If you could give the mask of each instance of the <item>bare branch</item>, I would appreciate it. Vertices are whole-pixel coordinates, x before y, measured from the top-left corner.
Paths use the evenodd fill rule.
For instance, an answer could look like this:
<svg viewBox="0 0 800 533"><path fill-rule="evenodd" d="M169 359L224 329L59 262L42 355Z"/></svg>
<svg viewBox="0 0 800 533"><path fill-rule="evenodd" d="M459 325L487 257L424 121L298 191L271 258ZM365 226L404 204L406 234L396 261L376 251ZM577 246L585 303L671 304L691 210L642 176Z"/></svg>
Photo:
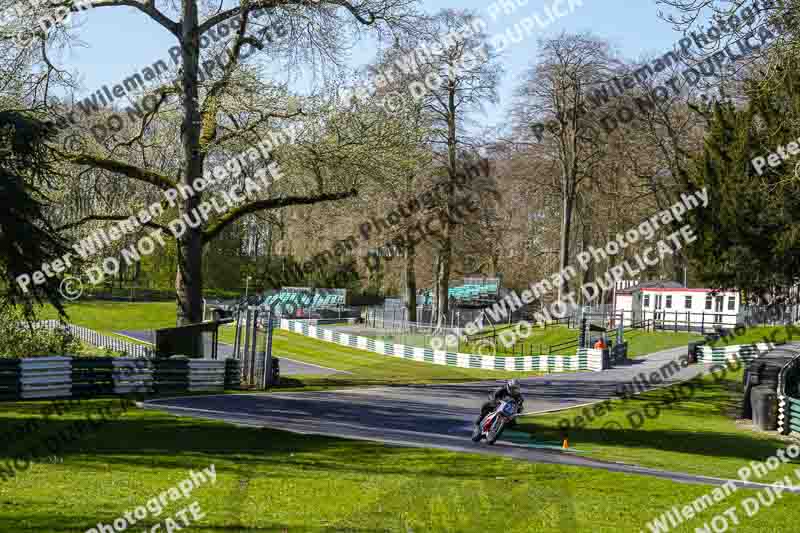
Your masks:
<svg viewBox="0 0 800 533"><path fill-rule="evenodd" d="M141 2L134 0L96 0L92 2L93 8L126 6L135 8L146 14L153 20L169 31L174 35L180 39L182 25L171 20L159 10L154 5L152 1Z"/></svg>
<svg viewBox="0 0 800 533"><path fill-rule="evenodd" d="M105 170L147 183L155 186L163 190L167 190L176 187L176 183L166 176L153 171L147 170L121 161L99 157L87 154L67 154L56 150L56 152L70 162L79 165L87 165L94 168Z"/></svg>
<svg viewBox="0 0 800 533"><path fill-rule="evenodd" d="M240 218L248 214L260 211L268 210L297 205L309 205L329 201L341 200L357 196L358 192L355 188L348 191L333 193L326 193L313 196L290 196L254 201L239 207L228 212L212 225L204 231L203 238L203 242L206 243L212 240L226 227Z"/></svg>
<svg viewBox="0 0 800 533"><path fill-rule="evenodd" d="M372 11L363 12L346 0L323 0L319 1L309 0L256 0L245 6L237 6L225 11L219 13L209 18L198 27L200 36L218 24L241 14L246 14L255 10L262 9L275 8L279 6L292 5L319 6L326 4L339 6L344 8L349 11L358 22L365 25L371 25L380 18L375 15Z"/></svg>
<svg viewBox="0 0 800 533"><path fill-rule="evenodd" d="M130 215L126 216L120 215L90 215L75 222L64 225L56 229L57 233L68 229L75 228L92 221L102 221L127 220L136 215ZM162 230L170 234L170 230L166 227L151 221L141 224L147 227L151 227Z"/></svg>

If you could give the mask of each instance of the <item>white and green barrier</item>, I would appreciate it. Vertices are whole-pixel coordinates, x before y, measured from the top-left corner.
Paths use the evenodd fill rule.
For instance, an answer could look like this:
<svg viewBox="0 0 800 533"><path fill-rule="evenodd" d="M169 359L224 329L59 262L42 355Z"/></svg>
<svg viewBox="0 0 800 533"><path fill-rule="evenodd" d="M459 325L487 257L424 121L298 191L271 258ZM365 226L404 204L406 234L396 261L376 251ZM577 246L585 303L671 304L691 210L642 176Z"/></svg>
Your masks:
<svg viewBox="0 0 800 533"><path fill-rule="evenodd" d="M778 432L783 434L790 435L796 438L800 438L800 399L785 396L781 396L779 399L778 424Z"/></svg>
<svg viewBox="0 0 800 533"><path fill-rule="evenodd" d="M326 341L383 355L447 366L491 370L556 372L585 370L598 371L603 370L602 350L590 349L578 349L576 356L558 355L518 356L489 356L465 353L449 352L386 342L366 337L342 333L313 325L297 320L281 319L279 328L320 340Z"/></svg>
<svg viewBox="0 0 800 533"><path fill-rule="evenodd" d="M730 362L743 361L747 363L773 349L774 345L767 343L756 343L758 344L724 346L718 347L713 347L705 345L696 346L698 362L709 365L714 364L724 364Z"/></svg>
<svg viewBox="0 0 800 533"><path fill-rule="evenodd" d="M800 356L797 356L780 370L778 381L778 432L785 435L790 435L796 438L800 438Z"/></svg>

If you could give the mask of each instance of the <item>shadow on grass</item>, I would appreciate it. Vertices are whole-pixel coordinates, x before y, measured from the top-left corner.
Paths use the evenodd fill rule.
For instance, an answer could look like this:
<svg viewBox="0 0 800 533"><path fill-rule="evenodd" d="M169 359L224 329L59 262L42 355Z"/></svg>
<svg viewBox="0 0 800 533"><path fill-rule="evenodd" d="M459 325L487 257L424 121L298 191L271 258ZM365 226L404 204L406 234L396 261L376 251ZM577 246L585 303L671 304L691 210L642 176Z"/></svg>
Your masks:
<svg viewBox="0 0 800 533"><path fill-rule="evenodd" d="M197 470L214 463L220 479L235 487L228 503L218 508L231 510L227 515L216 516L221 525L213 527L189 527L193 531L301 531L305 532L362 531L381 531L369 528L324 526L304 527L274 523L252 528L237 524L254 521L251 506L246 506L248 485L255 480L275 486L294 486L299 478L370 479L384 475L396 475L420 479L429 478L492 481L509 474L506 460L498 459L488 461L483 458L423 449L388 446L367 442L297 434L261 428L238 427L213 421L189 418L179 418L155 411L134 411L107 423L97 431L67 445L59 452L64 461L49 472L40 470L36 474L61 485L65 481L75 483L76 495L85 492L84 498L99 498L103 491L100 484L108 481L109 471L132 477L150 473L149 485L141 490L142 503L167 488L158 473L172 471L184 478L190 469ZM121 515L117 504L105 505L99 503L83 511L73 505L54 514L51 504L40 510L35 504L16 508L12 500L0 497L0 531L84 531L100 522L108 524ZM60 431L80 417L82 411L76 410L61 418L48 420L37 438ZM3 449L0 453L2 463L14 455L15 451ZM85 483L87 479L98 479L96 486L77 485L78 479ZM551 478L566 479L566 475L547 471ZM48 496L47 487L43 486L35 498ZM158 519L146 519L141 525L154 526ZM8 417L0 419L0 427L7 425ZM26 471L19 471L17 477L32 475ZM554 493L549 498L557 501L559 494ZM166 511L161 520L173 515ZM177 504L172 511L185 507ZM130 530L142 531L138 525ZM23 413L31 412L27 405ZM544 492L556 490L544 487ZM2 484L15 482L0 480Z"/></svg>
<svg viewBox="0 0 800 533"><path fill-rule="evenodd" d="M619 455L628 450L654 450L703 456L761 461L775 453L776 449L785 447L786 443L769 435L754 433L735 425L733 421L741 416L742 394L740 371L716 383L711 377L692 380L694 390L688 398L672 396L668 390L676 387L653 390L627 399L613 402L610 412L591 421L584 416L584 427L576 428L577 417L593 410L591 406L580 409L573 409L526 419L520 424L520 428L540 438L562 439L567 434L570 442L579 448L581 444L593 444L617 449ZM559 426L566 420L571 425L565 433ZM800 460L791 462L800 464Z"/></svg>
<svg viewBox="0 0 800 533"><path fill-rule="evenodd" d="M349 531L367 533L386 533L387 529L360 528L356 526L348 525L346 529L334 526L326 527L302 526L276 523L260 526L229 525L210 527L204 527L190 522L189 526L184 526L180 519L165 512L162 516L172 518L179 527L174 528L174 532L183 529L196 533L239 533L243 532L316 533L339 533L343 531ZM5 531L28 532L67 532L71 533L87 531L87 521L79 517L54 516L49 512L38 512L34 510L29 510L24 519L26 523L22 524L16 519L4 519L0 517L0 530ZM158 522L146 519L129 527L125 531L150 531ZM101 522L107 526L121 515L110 515L92 520L96 520L90 527L94 527ZM162 522L160 528L155 531L168 531Z"/></svg>
<svg viewBox="0 0 800 533"><path fill-rule="evenodd" d="M699 431L667 429L647 429L646 426L640 429L624 428L592 428L572 429L568 433L570 443L578 449L583 444L594 444L631 449L655 449L666 452L685 453L701 456L724 457L737 459L761 461L775 453L776 449L783 447L787 444L776 440L751 438L744 434L729 434L710 431ZM537 439L554 440L561 438L564 434L555 428L538 426L533 423L520 424L520 430L532 433ZM676 463L675 470L681 470L680 465ZM789 461L800 465L800 460Z"/></svg>
<svg viewBox="0 0 800 533"><path fill-rule="evenodd" d="M216 421L173 416L156 411L142 411L137 409L70 439L62 440L54 454L64 458L75 457L85 466L93 465L97 456L97 465L120 464L174 468L196 468L200 457L207 456L233 461L243 470L271 463L296 468L302 468L312 465L316 468L366 474L372 472L403 473L408 469L393 469L394 457L427 456L426 450L411 450L367 442L291 433L263 428L238 427ZM332 401L321 403L326 419L346 422L363 417L391 416L395 419L406 420L409 427L415 425L415 412L427 412L426 425L440 428L462 423L457 411L430 413L430 405L412 402L368 405L351 402ZM0 449L0 461L4 462L28 453L49 438L69 431L76 423L85 421L84 410L75 410L64 416L45 420L38 417L42 424L24 438L12 442ZM252 413L275 405L267 394L256 397L216 397L207 400L234 401L234 411L240 405L249 405ZM448 466L433 464L428 467L419 466L420 474L428 470L441 476L444 468L448 475L471 477L472 473L460 469L448 461ZM23 421L0 416L0 433L7 434L12 425L24 425ZM309 406L303 403L292 407L300 413ZM34 414L29 405L24 405L24 413ZM302 416L289 413L286 418L298 418ZM320 403L309 399L309 403Z"/></svg>

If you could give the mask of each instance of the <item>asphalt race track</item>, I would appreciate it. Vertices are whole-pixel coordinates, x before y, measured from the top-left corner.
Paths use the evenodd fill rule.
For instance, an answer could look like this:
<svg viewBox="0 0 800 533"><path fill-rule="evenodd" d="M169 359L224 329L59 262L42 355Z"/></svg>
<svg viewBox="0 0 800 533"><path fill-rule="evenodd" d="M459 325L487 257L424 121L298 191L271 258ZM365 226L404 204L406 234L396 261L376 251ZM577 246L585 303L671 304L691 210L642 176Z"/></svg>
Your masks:
<svg viewBox="0 0 800 533"><path fill-rule="evenodd" d="M611 471L648 475L686 483L720 484L726 480L593 460L578 454L532 443L511 442L503 437L493 446L482 443L475 444L470 439L471 426L489 392L501 382L489 381L464 384L379 387L320 392L270 393L198 396L152 400L144 403L145 408L163 410L176 415L217 419L239 424L267 427L297 432L376 441L390 444L502 455L536 462L599 468ZM649 374L686 352L686 347L664 351L607 371L551 375L521 380L526 413L562 409L613 397L619 383L625 382L641 372ZM670 382L688 379L704 370L698 365L692 365L675 375ZM735 481L741 487L759 487L764 485Z"/></svg>

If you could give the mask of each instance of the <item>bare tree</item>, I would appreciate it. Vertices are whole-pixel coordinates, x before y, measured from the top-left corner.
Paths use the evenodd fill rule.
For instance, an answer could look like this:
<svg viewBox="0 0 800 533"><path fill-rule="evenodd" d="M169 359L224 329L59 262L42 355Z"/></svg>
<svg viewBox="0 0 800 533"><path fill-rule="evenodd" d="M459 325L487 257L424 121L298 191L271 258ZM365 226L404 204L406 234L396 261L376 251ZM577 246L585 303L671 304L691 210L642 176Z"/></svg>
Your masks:
<svg viewBox="0 0 800 533"><path fill-rule="evenodd" d="M614 62L610 55L608 44L592 36L563 34L558 37L540 43L540 59L533 67L527 80L517 91L518 101L514 110L515 123L521 131L531 129L528 138L534 137L541 142L536 150L558 167L558 189L561 205L561 222L559 256L559 267L562 271L570 265L570 240L576 199L580 184L591 175L594 168L602 159L604 149L596 114L586 112L586 108L592 106L592 92L612 78ZM567 291L566 280L562 278L558 288L558 297L562 298Z"/></svg>
<svg viewBox="0 0 800 533"><path fill-rule="evenodd" d="M483 103L493 103L497 101L497 87L502 70L495 54L488 45L488 37L481 26L481 20L468 11L444 10L436 17L434 33L428 40L430 45L442 50L440 54L423 58L420 62L420 79L424 79L424 84L418 83L412 89L423 103L423 108L433 121L433 133L432 144L450 185L448 191L454 190L459 179L459 153L468 149L472 144L465 130L471 112L482 110ZM433 311L438 328L443 326L449 311L449 282L451 267L453 221L456 214L454 194L446 194L444 209L448 222L444 224L436 251L433 281Z"/></svg>
<svg viewBox="0 0 800 533"><path fill-rule="evenodd" d="M413 0L369 0L352 3L346 0L290 1L255 0L225 1L214 7L195 0L182 0L177 3L166 0L95 0L93 10L110 8L135 9L172 35L180 47L180 67L175 76L149 92L156 96L155 103L142 119L138 133L130 139L113 132L92 150L64 153L65 157L80 168L91 168L138 182L161 192L178 187L191 187L202 177L206 166L225 159L225 155L253 145L270 130L280 129L303 114L302 109L285 100L264 105L274 86L262 81L264 77L256 66L259 57L301 59L314 59L336 65L347 42L367 27L379 35L407 28L407 19L414 17ZM201 320L203 247L229 225L250 214L295 205L305 205L348 198L357 194L357 183L327 182L323 179L314 187L304 186L301 193L272 196L249 195L247 202L231 209L214 220L188 229L177 238L178 264L176 283L179 324ZM179 146L176 172L163 172L148 163L150 157L138 155L150 151L160 120L165 116L178 118L179 126L171 140L162 128L160 142ZM178 216L190 217L202 203L203 195L198 193L178 200ZM112 216L94 215L78 220L78 224L129 218L131 212ZM230 29L231 38L215 47L206 44L217 40L216 29L222 25ZM275 25L284 28L285 38L275 40ZM240 180L253 175L254 169L249 169ZM76 11L74 1L66 1Z"/></svg>

